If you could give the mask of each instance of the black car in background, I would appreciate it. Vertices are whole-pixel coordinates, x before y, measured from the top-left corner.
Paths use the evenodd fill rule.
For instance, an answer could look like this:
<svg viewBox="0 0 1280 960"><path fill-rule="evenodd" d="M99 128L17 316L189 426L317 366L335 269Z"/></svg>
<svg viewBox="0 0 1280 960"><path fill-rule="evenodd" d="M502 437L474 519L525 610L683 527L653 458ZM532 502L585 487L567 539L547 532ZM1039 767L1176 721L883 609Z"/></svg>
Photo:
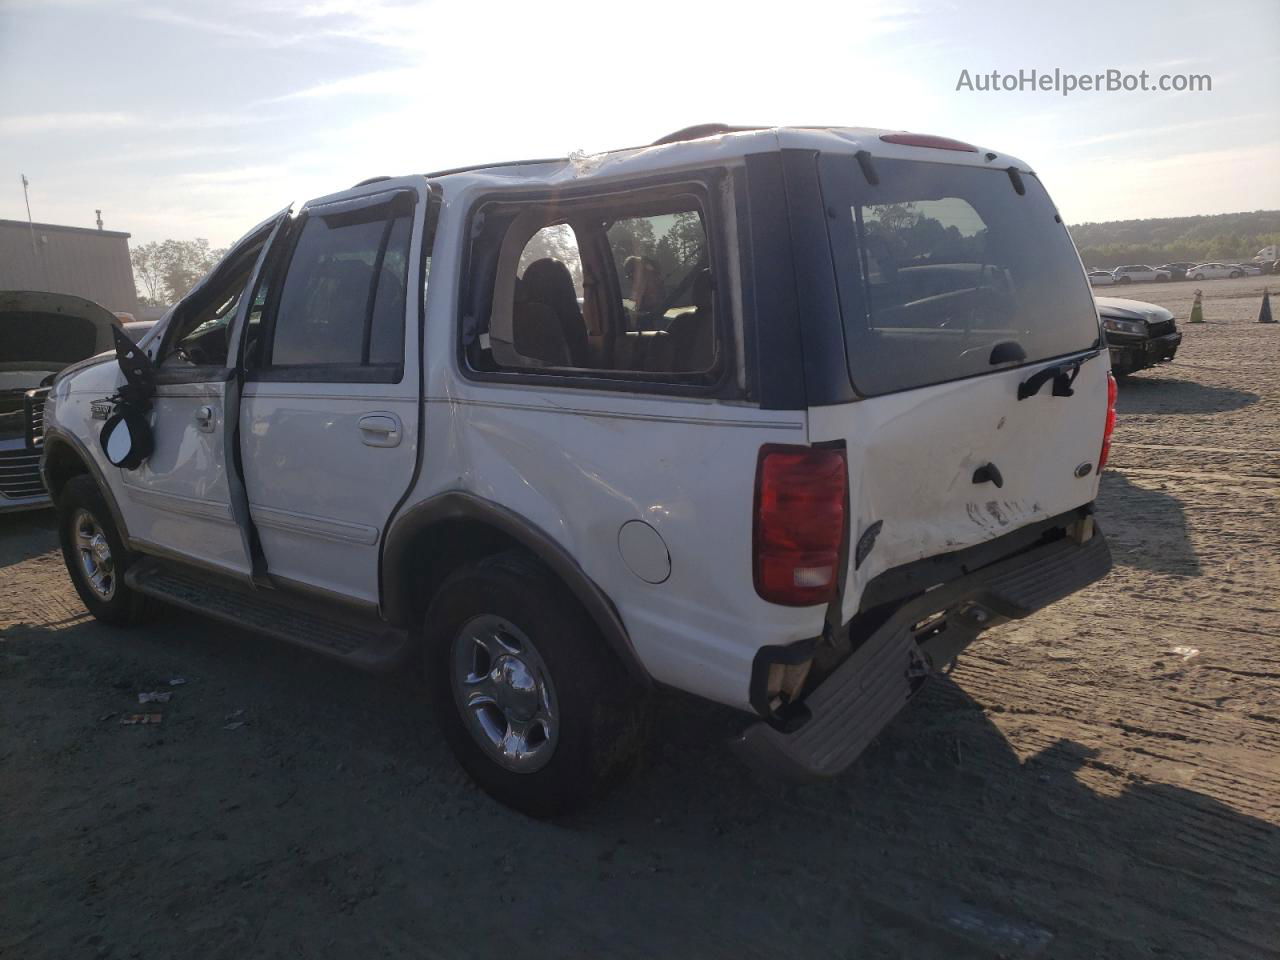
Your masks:
<svg viewBox="0 0 1280 960"><path fill-rule="evenodd" d="M1172 262L1160 266L1158 269L1168 272L1171 280L1185 280L1187 277L1187 271L1197 264L1190 262Z"/></svg>
<svg viewBox="0 0 1280 960"><path fill-rule="evenodd" d="M1121 298L1095 297L1111 359L1112 371L1118 378L1161 363L1172 361L1182 339L1171 312L1155 304Z"/></svg>

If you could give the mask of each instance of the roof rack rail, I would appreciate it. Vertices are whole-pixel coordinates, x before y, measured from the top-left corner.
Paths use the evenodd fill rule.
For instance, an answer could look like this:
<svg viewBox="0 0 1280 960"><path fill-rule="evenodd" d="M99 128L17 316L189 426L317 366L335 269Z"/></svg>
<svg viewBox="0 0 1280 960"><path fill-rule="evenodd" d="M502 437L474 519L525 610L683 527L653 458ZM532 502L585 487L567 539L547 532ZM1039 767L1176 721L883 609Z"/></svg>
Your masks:
<svg viewBox="0 0 1280 960"><path fill-rule="evenodd" d="M510 161L494 162L469 165L429 172L424 175L428 178L432 178L467 172L507 167L552 163L564 163L569 158L563 157L553 157Z"/></svg>
<svg viewBox="0 0 1280 960"><path fill-rule="evenodd" d="M367 185L392 179L390 176L382 175L384 176L375 176L363 180L354 185L351 189L353 189Z"/></svg>
<svg viewBox="0 0 1280 960"><path fill-rule="evenodd" d="M762 126L738 126L719 123L704 123L689 126L666 135L654 141L651 145L656 146L699 139L729 133L769 129Z"/></svg>

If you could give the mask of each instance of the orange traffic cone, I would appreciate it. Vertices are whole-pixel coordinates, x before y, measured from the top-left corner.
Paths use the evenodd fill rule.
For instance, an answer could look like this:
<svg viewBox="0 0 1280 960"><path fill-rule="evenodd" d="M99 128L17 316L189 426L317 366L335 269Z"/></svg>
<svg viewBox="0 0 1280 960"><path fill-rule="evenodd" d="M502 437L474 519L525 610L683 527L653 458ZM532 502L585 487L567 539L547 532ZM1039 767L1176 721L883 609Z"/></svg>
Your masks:
<svg viewBox="0 0 1280 960"><path fill-rule="evenodd" d="M1264 287L1264 295L1257 323L1274 323L1278 322L1272 316L1269 298L1269 291Z"/></svg>
<svg viewBox="0 0 1280 960"><path fill-rule="evenodd" d="M1194 300L1191 311L1189 323L1198 323L1204 323L1202 308L1202 298L1201 291L1197 289L1194 295Z"/></svg>

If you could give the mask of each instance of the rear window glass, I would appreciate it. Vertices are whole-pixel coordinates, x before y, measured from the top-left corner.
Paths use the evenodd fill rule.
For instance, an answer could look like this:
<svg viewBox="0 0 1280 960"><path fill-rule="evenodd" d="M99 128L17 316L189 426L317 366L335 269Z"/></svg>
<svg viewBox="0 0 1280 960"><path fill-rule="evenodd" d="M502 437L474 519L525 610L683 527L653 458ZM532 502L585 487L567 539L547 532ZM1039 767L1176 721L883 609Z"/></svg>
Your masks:
<svg viewBox="0 0 1280 960"><path fill-rule="evenodd" d="M853 157L823 156L821 175L844 318L850 375L860 394L877 395L977 375L1011 364L1035 362L1091 348L1098 340L1098 324L1089 287L1066 229L1036 177L1022 176L1026 194L1019 196L1005 170L876 158L873 162L880 183L869 185Z"/></svg>

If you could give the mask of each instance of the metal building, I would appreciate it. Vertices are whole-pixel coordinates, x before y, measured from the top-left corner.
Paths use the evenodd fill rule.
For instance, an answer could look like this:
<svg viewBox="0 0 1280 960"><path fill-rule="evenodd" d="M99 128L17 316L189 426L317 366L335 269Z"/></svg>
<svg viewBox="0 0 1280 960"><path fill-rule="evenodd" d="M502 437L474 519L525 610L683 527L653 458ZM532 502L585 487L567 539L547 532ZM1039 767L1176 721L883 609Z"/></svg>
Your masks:
<svg viewBox="0 0 1280 960"><path fill-rule="evenodd" d="M139 306L128 245L130 233L14 220L0 219L0 289L41 291L72 294L100 303L111 311L137 314Z"/></svg>

